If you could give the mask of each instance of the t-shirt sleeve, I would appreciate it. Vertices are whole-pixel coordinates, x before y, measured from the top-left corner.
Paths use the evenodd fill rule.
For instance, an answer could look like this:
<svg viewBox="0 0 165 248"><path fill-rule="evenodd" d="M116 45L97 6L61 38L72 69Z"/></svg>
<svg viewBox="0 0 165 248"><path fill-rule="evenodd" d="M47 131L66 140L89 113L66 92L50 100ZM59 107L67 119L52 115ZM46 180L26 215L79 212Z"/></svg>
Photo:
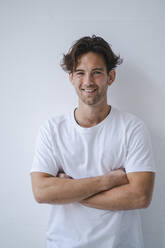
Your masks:
<svg viewBox="0 0 165 248"><path fill-rule="evenodd" d="M49 125L48 121L44 121L46 122L40 126L37 136L35 145L34 158L33 156L32 166L30 172L30 173L35 171L36 172L42 172L50 174L54 176L56 176L59 170L58 167L55 155L54 146L53 146L51 130L49 126Z"/></svg>
<svg viewBox="0 0 165 248"><path fill-rule="evenodd" d="M155 172L155 165L154 161L152 148L150 136L148 130L146 126L143 122L137 122L137 123L133 125L133 127L129 129L128 134L129 132L127 143L127 149L126 160L124 166L126 173L132 172L149 171Z"/></svg>

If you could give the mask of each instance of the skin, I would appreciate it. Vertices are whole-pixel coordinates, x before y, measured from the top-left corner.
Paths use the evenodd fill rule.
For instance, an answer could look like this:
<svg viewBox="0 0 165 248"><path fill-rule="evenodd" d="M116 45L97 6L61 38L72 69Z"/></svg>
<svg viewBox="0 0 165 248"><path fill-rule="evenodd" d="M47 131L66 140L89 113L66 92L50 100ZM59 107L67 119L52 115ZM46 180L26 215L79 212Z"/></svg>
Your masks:
<svg viewBox="0 0 165 248"><path fill-rule="evenodd" d="M113 211L120 210L130 210L135 209L146 208L150 205L152 198L153 189L154 183L155 173L151 172L137 172L133 173L128 173L127 175L127 179L128 181L119 186L116 186L108 190L106 190L102 192L97 193L94 195L80 201L78 202L84 205L89 207L94 208L105 210L109 210ZM64 173L59 173L57 176L60 178L70 178Z"/></svg>
<svg viewBox="0 0 165 248"><path fill-rule="evenodd" d="M75 202L79 202L93 195L96 195L97 193L105 191L117 186L127 184L128 182L125 172L121 169L118 169L106 174L99 176L87 178L75 179L74 180L70 177L60 172L56 177L51 175L47 173L39 172L32 172L31 174L32 184L32 188L35 198L38 203L62 204L65 204Z"/></svg>

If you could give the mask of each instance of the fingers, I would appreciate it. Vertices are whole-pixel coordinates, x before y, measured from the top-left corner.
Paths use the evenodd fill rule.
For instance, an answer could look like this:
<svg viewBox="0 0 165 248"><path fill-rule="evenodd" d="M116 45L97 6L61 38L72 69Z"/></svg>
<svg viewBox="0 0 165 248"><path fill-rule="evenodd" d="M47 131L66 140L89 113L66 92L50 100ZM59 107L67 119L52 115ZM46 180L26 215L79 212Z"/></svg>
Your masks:
<svg viewBox="0 0 165 248"><path fill-rule="evenodd" d="M67 178L68 176L64 173L58 173L58 177L63 178Z"/></svg>
<svg viewBox="0 0 165 248"><path fill-rule="evenodd" d="M71 177L64 173L59 173L58 172L57 177L64 178L71 178Z"/></svg>

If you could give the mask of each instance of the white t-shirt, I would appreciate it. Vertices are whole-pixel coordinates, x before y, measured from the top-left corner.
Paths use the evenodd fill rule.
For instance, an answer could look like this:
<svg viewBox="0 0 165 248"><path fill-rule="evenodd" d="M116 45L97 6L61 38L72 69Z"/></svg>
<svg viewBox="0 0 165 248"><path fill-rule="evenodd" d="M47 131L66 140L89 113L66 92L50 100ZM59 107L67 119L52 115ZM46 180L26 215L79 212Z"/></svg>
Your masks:
<svg viewBox="0 0 165 248"><path fill-rule="evenodd" d="M151 144L149 135L145 125L141 120L132 114L120 111L112 106L110 114L105 119L95 126L87 128L80 126L75 120L74 115L74 111L48 119L40 127L36 141L35 152L31 172L34 171L44 172L56 176L59 171L63 171L68 175L75 179L99 176L119 168L124 167L127 173L131 172L146 171L155 171L154 167ZM104 248L143 248L143 240L139 210L117 211L102 210L88 207L77 202L66 204L51 204L51 211L46 236L46 248L95 248L99 247Z"/></svg>

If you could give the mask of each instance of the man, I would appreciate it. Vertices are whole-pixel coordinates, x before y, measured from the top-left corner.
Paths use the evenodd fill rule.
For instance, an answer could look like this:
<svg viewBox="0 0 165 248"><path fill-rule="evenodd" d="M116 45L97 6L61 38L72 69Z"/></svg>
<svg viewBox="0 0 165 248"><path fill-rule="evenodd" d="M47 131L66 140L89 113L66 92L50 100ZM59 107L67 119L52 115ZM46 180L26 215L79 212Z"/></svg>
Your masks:
<svg viewBox="0 0 165 248"><path fill-rule="evenodd" d="M92 37L83 37L77 41L63 58L62 68L69 73L69 79L78 94L78 106L70 113L50 118L40 128L37 139L33 163L31 171L32 187L36 202L51 204L52 208L48 225L46 244L46 248L134 248L143 248L143 240L140 220L139 209L148 207L151 201L153 189L155 172L153 162L150 138L145 124L137 117L129 113L123 112L107 104L107 89L115 81L115 67L122 62L120 58L116 56L109 45L103 38L92 35Z"/></svg>

